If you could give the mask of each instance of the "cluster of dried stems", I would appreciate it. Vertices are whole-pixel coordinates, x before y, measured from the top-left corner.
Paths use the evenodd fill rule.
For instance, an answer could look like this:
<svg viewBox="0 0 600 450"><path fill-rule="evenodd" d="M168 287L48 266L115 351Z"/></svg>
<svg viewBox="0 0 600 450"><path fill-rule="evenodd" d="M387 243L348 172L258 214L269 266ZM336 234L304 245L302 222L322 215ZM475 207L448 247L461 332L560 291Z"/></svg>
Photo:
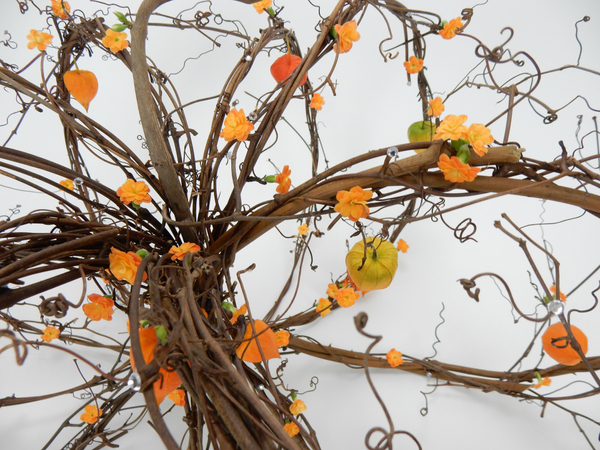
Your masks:
<svg viewBox="0 0 600 450"><path fill-rule="evenodd" d="M273 373L270 362L250 366L234 355L248 322L232 326L221 304L225 299L239 305L246 302L241 273L230 273L236 253L284 220L312 220L315 230L308 240L298 240L292 274L301 267L312 236L319 237L318 220L332 213L336 192L358 185L375 190L373 204L380 208L405 204L405 212L390 220L370 218L381 225L381 236L395 240L406 223L445 213L437 208L424 215L418 206L457 192L472 197L457 207L465 207L502 195L530 196L574 205L600 217L600 197L592 192L600 187L600 176L565 151L557 161L538 161L523 157L521 148L508 142L512 110L524 99L531 99L542 75L531 56L519 52L508 59L504 46L490 49L477 40L477 54L484 60L490 87L509 98L508 107L498 118L507 116L506 136L483 157L472 157L470 164L495 168L466 186L449 183L435 168L440 153L452 151L444 142L394 144L399 152L427 148L417 155L392 160L386 148L369 151L318 173L319 139L315 111L308 106L314 88L310 81L298 88L301 79L316 62L332 52L335 41L328 32L333 26L360 17L368 7L380 11L390 32L379 48L384 59L399 56L383 50L384 43L399 34L407 54L425 57L425 37L441 28L441 19L435 14L410 10L394 0L341 0L317 25L316 39L304 55L287 23L275 14L256 40L211 21L211 11L198 11L192 21L153 13L165 0L144 0L136 14L132 14L131 48L115 55L132 73L150 163L150 168L117 136L72 105L61 77L84 53L100 47L106 28L102 19L73 12L67 21L52 20L61 37L57 60L40 86L26 79L24 71L4 62L0 70L0 86L17 94L24 117L31 108L47 110L59 117L63 126L70 168L4 145L0 148L0 174L46 194L61 205L57 210L37 210L0 224L0 318L8 326L0 335L12 341L0 350L14 349L19 364L25 361L28 346L44 346L37 339L46 323L57 323L64 329L72 326L53 321L82 304L88 283L114 295L117 307L129 316L131 324L143 319L168 329L168 343L158 349L152 364L144 364L136 327L131 327L131 339L124 343L113 339L110 345L79 335L76 329L60 338L82 349L69 351L98 370L98 376L71 390L38 397L0 399L0 407L36 401L83 390L94 391L93 399L105 412L96 425L84 427L69 443L70 448L83 448L93 441L109 447L140 420L141 415L117 427L112 421L134 393L126 387L131 368L128 359L120 357L131 347L152 423L168 450L181 448L165 425L151 387L161 366L178 372L186 390L185 420L189 427L188 449L201 449L206 442L215 449L320 449L317 437L305 419L300 425L300 434L292 439L284 430L283 421L297 421L289 412L290 397L281 380L282 366ZM204 148L199 151L173 83L146 55L145 42L151 16L165 26L194 29L203 34L222 33L243 41L243 53L222 86ZM244 189L255 180L254 169L291 100L304 97L313 177L285 194L249 208L244 204ZM433 377L443 383L547 402L599 394L600 382L594 372L600 368L600 357L583 358L583 363L570 367L557 365L538 372L545 377L589 371L598 386L569 397L547 398L529 390L535 369L497 372L459 366L430 359L411 358L396 369ZM257 127L247 142L224 142L218 138L231 102L260 52L285 45L304 59L287 83L262 96L252 119ZM135 210L122 204L114 189L98 182L87 172L84 157L87 150L120 168L126 176L145 180L165 205L158 217L143 208ZM365 353L324 346L313 339L292 334L289 350L355 367L391 369L384 358ZM105 286L110 247L128 251L151 246L155 249L140 266L150 275L143 283L140 270L133 286L113 279ZM522 64L519 58L528 59L537 70L527 92L520 92L517 85L501 86L494 81L493 68L500 64ZM294 315L275 315L291 285L291 277L265 319L273 328L298 328L320 317L313 309ZM101 347L119 353L119 361L110 371L102 372L85 358L85 347ZM366 440L370 448L389 448L394 434L403 433L418 442L409 432L397 431L388 414L389 427L372 429ZM81 300L72 303L62 295L37 301L38 296L80 278L83 284ZM202 251L177 264L164 256L173 244L186 241L198 243ZM24 301L38 303L43 319L35 323L18 318ZM230 170L234 189L225 201L218 195L217 176L226 177ZM424 71L416 75L424 112L431 94ZM516 235L502 229L528 253L526 242L534 243L515 225ZM51 179L58 177L83 181L71 192ZM374 167L355 174L348 168L370 161ZM462 282L471 296L477 278L482 274ZM337 54L325 81L332 88ZM368 441L376 430L384 437L373 447ZM356 327L363 332L367 316L359 316ZM44 275L40 282L23 282L32 275ZM463 17L468 26L473 11L465 9ZM76 417L77 411L62 424L64 428ZM548 287L538 278L549 299ZM208 320L199 309L211 312ZM224 167L229 154L232 166ZM560 289L556 262L556 286ZM546 322L549 316L532 320Z"/></svg>

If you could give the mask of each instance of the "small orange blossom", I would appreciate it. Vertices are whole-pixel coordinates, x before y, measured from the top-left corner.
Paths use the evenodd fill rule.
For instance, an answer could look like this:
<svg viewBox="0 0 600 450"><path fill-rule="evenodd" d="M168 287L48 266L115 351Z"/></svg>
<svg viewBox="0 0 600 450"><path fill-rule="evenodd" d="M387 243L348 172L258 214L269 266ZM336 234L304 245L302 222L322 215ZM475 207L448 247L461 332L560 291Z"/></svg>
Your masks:
<svg viewBox="0 0 600 450"><path fill-rule="evenodd" d="M312 96L311 100L310 107L316 110L321 110L323 105L325 104L324 98L318 93L316 93Z"/></svg>
<svg viewBox="0 0 600 450"><path fill-rule="evenodd" d="M51 4L52 12L53 14L61 18L61 19L65 19L67 18L67 14L70 13L70 4L63 0L52 0L52 6Z"/></svg>
<svg viewBox="0 0 600 450"><path fill-rule="evenodd" d="M323 317L331 312L331 303L329 299L321 298L318 303L316 309L316 313L320 313L321 317Z"/></svg>
<svg viewBox="0 0 600 450"><path fill-rule="evenodd" d="M281 330L277 332L276 331L275 335L277 342L278 347L285 347L289 345L289 341L290 333L285 330Z"/></svg>
<svg viewBox="0 0 600 450"><path fill-rule="evenodd" d="M415 74L419 72L423 69L423 61L422 59L418 59L414 56L410 56L409 61L404 62L404 64L406 71L410 74Z"/></svg>
<svg viewBox="0 0 600 450"><path fill-rule="evenodd" d="M289 422L284 425L284 430L286 431L288 435L292 437L298 434L300 430L299 431L299 427L293 422Z"/></svg>
<svg viewBox="0 0 600 450"><path fill-rule="evenodd" d="M245 141L248 137L249 133L254 129L254 125L249 121L247 119L243 109L238 110L234 108L229 112L224 121L224 127L219 137L223 137L228 142L232 141L235 139L239 141Z"/></svg>
<svg viewBox="0 0 600 450"><path fill-rule="evenodd" d="M288 175L292 175L288 165L285 165L281 173L276 176L276 181L278 184L276 191L280 194L284 194L288 192L291 185L291 180Z"/></svg>
<svg viewBox="0 0 600 450"><path fill-rule="evenodd" d="M61 331L57 328L52 326L47 326L44 331L41 337L41 339L48 343L55 339L59 337Z"/></svg>
<svg viewBox="0 0 600 450"><path fill-rule="evenodd" d="M554 298L556 298L556 287L557 286L553 285L550 287L550 291L554 294ZM560 296L560 300L564 302L566 302L566 296L561 291Z"/></svg>
<svg viewBox="0 0 600 450"><path fill-rule="evenodd" d="M259 14L262 14L263 11L271 6L272 2L272 0L262 0L260 1L252 4L252 5Z"/></svg>
<svg viewBox="0 0 600 450"><path fill-rule="evenodd" d="M445 109L445 107L440 96L428 101L430 106L428 109L427 114L434 117L439 117Z"/></svg>
<svg viewBox="0 0 600 450"><path fill-rule="evenodd" d="M306 236L309 230L308 224L303 224L298 227L298 231L299 235Z"/></svg>
<svg viewBox="0 0 600 450"><path fill-rule="evenodd" d="M473 181L481 169L472 167L467 164L462 163L455 155L450 158L442 152L437 164L444 175L445 179L453 183L469 182Z"/></svg>
<svg viewBox="0 0 600 450"><path fill-rule="evenodd" d="M41 51L45 51L48 45L50 45L53 38L54 37L50 34L42 32L38 32L37 30L31 29L29 35L27 35L27 39L31 41L27 43L27 48L30 49L36 48Z"/></svg>
<svg viewBox="0 0 600 450"><path fill-rule="evenodd" d="M114 302L112 299L104 297L98 294L90 294L88 297L89 303L83 305L82 309L85 315L93 321L99 321L103 319L108 321L112 321Z"/></svg>
<svg viewBox="0 0 600 450"><path fill-rule="evenodd" d="M335 205L334 210L339 213L344 217L348 217L352 221L356 222L361 218L366 218L370 212L366 202L372 198L373 192L369 190L365 191L359 186L355 186L349 191L342 190L337 192L336 198L339 203Z"/></svg>
<svg viewBox="0 0 600 450"><path fill-rule="evenodd" d="M123 50L129 46L129 42L126 40L127 34L123 32L116 32L111 29L106 29L106 36L102 40L102 44L106 47L110 49L113 53L117 53L122 50Z"/></svg>
<svg viewBox="0 0 600 450"><path fill-rule="evenodd" d="M174 402L176 406L184 406L185 402L185 391L182 389L174 389L168 396L168 398Z"/></svg>
<svg viewBox="0 0 600 450"><path fill-rule="evenodd" d="M345 53L351 50L353 43L360 39L360 35L357 31L357 24L355 19L342 25L336 24L334 28L338 35L339 39L339 53ZM337 51L338 46L335 43L334 47L334 51L338 52Z"/></svg>
<svg viewBox="0 0 600 450"><path fill-rule="evenodd" d="M490 130L481 124L471 124L467 131L467 138L474 150L480 157L487 153L488 149L483 145L488 145L494 142L494 137L490 134Z"/></svg>
<svg viewBox="0 0 600 450"><path fill-rule="evenodd" d="M329 297L334 298L337 294L339 289L338 288L337 284L328 284L328 287L326 292Z"/></svg>
<svg viewBox="0 0 600 450"><path fill-rule="evenodd" d="M80 416L80 420L87 423L92 424L97 423L98 419L103 413L102 409L98 409L96 405L91 404L86 406L84 410L85 412Z"/></svg>
<svg viewBox="0 0 600 450"><path fill-rule="evenodd" d="M406 242L402 239L399 239L397 246L398 250L402 252L402 253L406 253L409 247Z"/></svg>
<svg viewBox="0 0 600 450"><path fill-rule="evenodd" d="M118 188L117 193L124 205L128 205L132 202L138 205L145 202L151 202L152 198L149 194L149 188L144 181L136 181L132 179L128 179L122 186Z"/></svg>
<svg viewBox="0 0 600 450"><path fill-rule="evenodd" d="M386 354L386 358L388 362L388 364L392 367L396 367L402 364L403 364L404 361L402 357L402 353L399 352L393 348Z"/></svg>
<svg viewBox="0 0 600 450"><path fill-rule="evenodd" d="M60 181L59 184L66 188L70 190L74 190L74 184L73 180L67 179Z"/></svg>
<svg viewBox="0 0 600 450"><path fill-rule="evenodd" d="M306 410L307 408L305 404L302 400L297 399L291 404L289 409L291 413L295 416L299 415L300 414Z"/></svg>
<svg viewBox="0 0 600 450"><path fill-rule="evenodd" d="M450 20L450 22L444 25L443 30L439 31L439 34L445 39L450 39L454 37L457 33L457 29L462 27L463 25L460 17Z"/></svg>
<svg viewBox="0 0 600 450"><path fill-rule="evenodd" d="M185 242L179 247L173 245L169 251L172 255L171 260L175 261L176 260L182 260L187 252L192 253L199 252L202 248L198 245L193 243Z"/></svg>
<svg viewBox="0 0 600 450"><path fill-rule="evenodd" d="M134 282L137 271L142 259L138 254L130 251L126 253L113 247L109 256L109 271L119 280L125 280L131 284L135 283ZM143 276L143 281L147 280L147 275L145 272Z"/></svg>
<svg viewBox="0 0 600 450"><path fill-rule="evenodd" d="M550 386L551 382L551 380L549 377L545 377L544 379L537 384L536 384L532 386L534 389L538 389L542 386Z"/></svg>
<svg viewBox="0 0 600 450"><path fill-rule="evenodd" d="M355 304L355 301L360 297L359 293L354 291L354 289L350 288L343 288L338 291L335 297L339 305L344 308L347 308Z"/></svg>
<svg viewBox="0 0 600 450"><path fill-rule="evenodd" d="M455 140L462 139L467 140L467 128L462 124L469 118L465 115L456 116L454 115L448 115L436 130L436 134L434 136L434 140L440 139L445 140Z"/></svg>

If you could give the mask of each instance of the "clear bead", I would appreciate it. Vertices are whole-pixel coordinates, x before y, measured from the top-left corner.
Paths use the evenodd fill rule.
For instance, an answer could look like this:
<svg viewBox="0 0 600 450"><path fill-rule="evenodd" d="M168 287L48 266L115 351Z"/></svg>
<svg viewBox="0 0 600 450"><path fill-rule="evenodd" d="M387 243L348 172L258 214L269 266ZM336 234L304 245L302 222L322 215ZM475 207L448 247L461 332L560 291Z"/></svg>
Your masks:
<svg viewBox="0 0 600 450"><path fill-rule="evenodd" d="M127 385L131 391L135 392L139 392L141 388L141 378L138 373L133 372L130 376L127 382Z"/></svg>
<svg viewBox="0 0 600 450"><path fill-rule="evenodd" d="M257 119L257 115L254 111L250 113L248 117L250 121L255 121Z"/></svg>
<svg viewBox="0 0 600 450"><path fill-rule="evenodd" d="M426 375L429 379L430 378L433 376L432 372L428 371L427 370Z"/></svg>
<svg viewBox="0 0 600 450"><path fill-rule="evenodd" d="M550 312L556 315L562 314L564 311L564 303L560 300L553 300L548 303L547 307Z"/></svg>
<svg viewBox="0 0 600 450"><path fill-rule="evenodd" d="M397 148L395 147L389 147L387 151L387 155L391 158L395 158L398 154L399 152Z"/></svg>
<svg viewBox="0 0 600 450"><path fill-rule="evenodd" d="M412 83L410 82L412 81L408 81L407 83L407 87L408 85L410 87Z"/></svg>
<svg viewBox="0 0 600 450"><path fill-rule="evenodd" d="M265 386L261 384L259 386L258 384L258 389L262 391L266 390L265 389Z"/></svg>
<svg viewBox="0 0 600 450"><path fill-rule="evenodd" d="M81 178L78 177L73 180L75 185L79 186L83 185L84 182L82 178Z"/></svg>
<svg viewBox="0 0 600 450"><path fill-rule="evenodd" d="M248 62L252 61L252 56L248 55L246 55L244 59L246 59L244 60Z"/></svg>

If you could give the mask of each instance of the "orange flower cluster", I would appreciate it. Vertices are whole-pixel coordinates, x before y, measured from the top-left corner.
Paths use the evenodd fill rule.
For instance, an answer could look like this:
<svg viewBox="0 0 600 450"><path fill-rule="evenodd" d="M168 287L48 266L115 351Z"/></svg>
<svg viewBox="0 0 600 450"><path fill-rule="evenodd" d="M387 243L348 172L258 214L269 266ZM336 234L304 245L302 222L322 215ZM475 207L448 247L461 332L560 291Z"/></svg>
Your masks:
<svg viewBox="0 0 600 450"><path fill-rule="evenodd" d="M444 175L445 179L453 183L469 182L473 181L481 169L472 167L467 164L463 163L455 156L449 157L445 154L441 154L437 164Z"/></svg>
<svg viewBox="0 0 600 450"><path fill-rule="evenodd" d="M44 331L41 337L41 339L48 343L55 339L59 337L61 331L57 328L52 326L47 326Z"/></svg>
<svg viewBox="0 0 600 450"><path fill-rule="evenodd" d="M489 130L484 126L480 124L472 124L468 129L463 123L469 118L465 115L456 116L454 115L448 115L442 122L435 132L434 139L451 140L457 140L462 139L469 142L478 155L482 156L487 152L487 148L483 146L493 143L494 139Z"/></svg>
<svg viewBox="0 0 600 450"><path fill-rule="evenodd" d="M263 11L271 6L272 2L272 0L262 0L260 1L252 4L252 5L259 14L262 14Z"/></svg>
<svg viewBox="0 0 600 450"><path fill-rule="evenodd" d="M331 303L329 299L321 298L318 302L316 309L316 313L320 313L321 317L323 317L331 312Z"/></svg>
<svg viewBox="0 0 600 450"><path fill-rule="evenodd" d="M410 56L409 61L404 62L404 64L406 71L410 74L415 74L419 72L423 69L423 61L422 59L418 59L414 56Z"/></svg>
<svg viewBox="0 0 600 450"><path fill-rule="evenodd" d="M277 332L276 331L275 335L278 347L285 347L289 345L289 343L290 333L285 330L281 330Z"/></svg>
<svg viewBox="0 0 600 450"><path fill-rule="evenodd" d="M32 29L27 37L29 41L26 48L31 49L36 48L41 51L45 51L48 45L50 45L53 38L54 37L50 34L42 32L38 32L37 30Z"/></svg>
<svg viewBox="0 0 600 450"><path fill-rule="evenodd" d="M114 301L110 298L104 297L98 294L91 294L87 297L90 302L82 306L82 310L87 317L93 321L99 321L103 319L108 321L112 320Z"/></svg>
<svg viewBox="0 0 600 450"><path fill-rule="evenodd" d="M284 429L290 437L292 437L298 434L300 430L299 431L299 427L293 422L289 422L284 425Z"/></svg>
<svg viewBox="0 0 600 450"><path fill-rule="evenodd" d="M403 364L404 361L402 357L402 353L399 352L393 348L386 354L386 358L388 362L388 364L392 367L396 367L402 364Z"/></svg>
<svg viewBox="0 0 600 450"><path fill-rule="evenodd" d="M318 93L316 93L312 96L311 101L309 107L314 109L317 110L321 110L325 102L323 97Z"/></svg>
<svg viewBox="0 0 600 450"><path fill-rule="evenodd" d="M297 399L291 404L289 409L291 413L295 416L299 415L300 414L306 410L307 408L305 404L302 400Z"/></svg>
<svg viewBox="0 0 600 450"><path fill-rule="evenodd" d="M440 96L428 101L430 107L428 108L427 115L435 117L439 117L445 109L445 107Z"/></svg>
<svg viewBox="0 0 600 450"><path fill-rule="evenodd" d="M56 16L60 17L61 19L65 19L67 18L67 14L70 13L70 4L63 0L52 0L51 9L52 7L52 13Z"/></svg>
<svg viewBox="0 0 600 450"><path fill-rule="evenodd" d="M117 193L124 205L128 205L133 202L134 204L139 205L145 202L151 202L152 200L149 194L149 188L144 181L137 181L137 182L132 179L128 179L122 186L118 188Z"/></svg>
<svg viewBox="0 0 600 450"><path fill-rule="evenodd" d="M397 244L397 249L403 253L406 253L409 247L406 242L402 239L400 239Z"/></svg>
<svg viewBox="0 0 600 450"><path fill-rule="evenodd" d="M109 271L119 280L125 280L131 284L135 283L134 282L137 271L142 259L138 254L130 251L126 253L113 247L109 256ZM147 280L147 275L145 272L143 276L143 281Z"/></svg>
<svg viewBox="0 0 600 450"><path fill-rule="evenodd" d="M113 53L117 53L122 50L123 50L129 46L129 42L126 40L127 34L123 32L116 32L111 29L106 29L106 36L102 40L102 44L106 47L110 49Z"/></svg>
<svg viewBox="0 0 600 450"><path fill-rule="evenodd" d="M494 139L491 134L490 130L481 124L471 124L467 131L467 139L470 143L476 153L480 156L482 156L488 152L487 148L483 146L493 143Z"/></svg>
<svg viewBox="0 0 600 450"><path fill-rule="evenodd" d="M443 30L439 31L439 35L440 35L445 39L450 39L454 37L457 33L461 32L456 30L463 27L463 25L460 17L450 20L450 22L444 25Z"/></svg>
<svg viewBox="0 0 600 450"><path fill-rule="evenodd" d="M336 24L334 28L338 36L339 40L339 53L345 53L350 51L354 43L360 39L360 35L357 31L357 24L355 19L342 25ZM336 43L334 46L334 51L338 51L338 46Z"/></svg>
<svg viewBox="0 0 600 450"><path fill-rule="evenodd" d="M67 179L60 181L59 184L66 188L70 190L74 190L74 184L73 180Z"/></svg>
<svg viewBox="0 0 600 450"><path fill-rule="evenodd" d="M229 112L224 121L224 127L219 137L223 137L228 142L232 141L235 139L241 142L246 140L250 132L254 129L254 125L249 121L247 119L243 109L238 111L234 108Z"/></svg>
<svg viewBox="0 0 600 450"><path fill-rule="evenodd" d="M554 294L554 298L556 298L556 287L557 286L553 285L550 287L550 291ZM566 302L566 295L561 292L559 296L561 301Z"/></svg>
<svg viewBox="0 0 600 450"><path fill-rule="evenodd" d="M336 198L339 203L335 205L334 210L339 213L344 217L348 217L352 221L356 222L361 218L366 218L370 212L366 202L372 198L373 192L369 190L365 191L359 186L355 186L349 191L342 190L337 192Z"/></svg>
<svg viewBox="0 0 600 450"><path fill-rule="evenodd" d="M186 242L178 247L173 245L169 251L173 256L171 258L172 261L179 260L183 260L186 253L193 253L198 252L202 249L199 245L192 243Z"/></svg>
<svg viewBox="0 0 600 450"><path fill-rule="evenodd" d="M80 416L80 420L87 423L92 424L97 423L98 419L103 413L102 409L98 409L96 405L91 404L86 406L84 410L85 412Z"/></svg>
<svg viewBox="0 0 600 450"><path fill-rule="evenodd" d="M175 390L171 392L168 396L168 398L174 402L176 406L184 406L185 404L185 391L182 389L175 389Z"/></svg>
<svg viewBox="0 0 600 450"><path fill-rule="evenodd" d="M276 181L278 184L276 191L280 194L284 194L288 192L291 185L291 180L288 175L291 175L291 170L289 170L289 166L285 165L281 173L276 176Z"/></svg>

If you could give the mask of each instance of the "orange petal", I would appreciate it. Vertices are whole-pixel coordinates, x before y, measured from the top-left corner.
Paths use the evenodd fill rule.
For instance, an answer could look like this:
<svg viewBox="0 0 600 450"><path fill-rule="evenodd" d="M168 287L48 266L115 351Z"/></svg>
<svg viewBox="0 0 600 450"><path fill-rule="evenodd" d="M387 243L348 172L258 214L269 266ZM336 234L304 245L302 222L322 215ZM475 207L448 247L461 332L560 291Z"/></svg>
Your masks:
<svg viewBox="0 0 600 450"><path fill-rule="evenodd" d="M158 342L156 331L154 327L150 327L146 328L140 327L139 332L140 343L144 360L147 364L154 359L154 349ZM130 350L130 358L132 369L136 370L135 369L135 365L132 350Z"/></svg>
<svg viewBox="0 0 600 450"><path fill-rule="evenodd" d="M169 372L162 368L158 371L162 378L155 382L153 387L157 402L160 405L164 399L166 397L172 392L179 387L182 383L176 372Z"/></svg>
<svg viewBox="0 0 600 450"><path fill-rule="evenodd" d="M247 326L243 341L236 351L237 355L244 361L252 363L257 363L263 361L257 344L257 339L266 360L280 357L278 349L277 340L275 334L264 321L256 320L255 319L254 324L258 338L250 339L253 332L251 324Z"/></svg>
<svg viewBox="0 0 600 450"><path fill-rule="evenodd" d="M96 77L92 72L84 70L72 70L74 71L69 71L64 74L63 78L65 86L71 95L88 111L89 104L94 97L95 97L98 90L98 82Z"/></svg>

